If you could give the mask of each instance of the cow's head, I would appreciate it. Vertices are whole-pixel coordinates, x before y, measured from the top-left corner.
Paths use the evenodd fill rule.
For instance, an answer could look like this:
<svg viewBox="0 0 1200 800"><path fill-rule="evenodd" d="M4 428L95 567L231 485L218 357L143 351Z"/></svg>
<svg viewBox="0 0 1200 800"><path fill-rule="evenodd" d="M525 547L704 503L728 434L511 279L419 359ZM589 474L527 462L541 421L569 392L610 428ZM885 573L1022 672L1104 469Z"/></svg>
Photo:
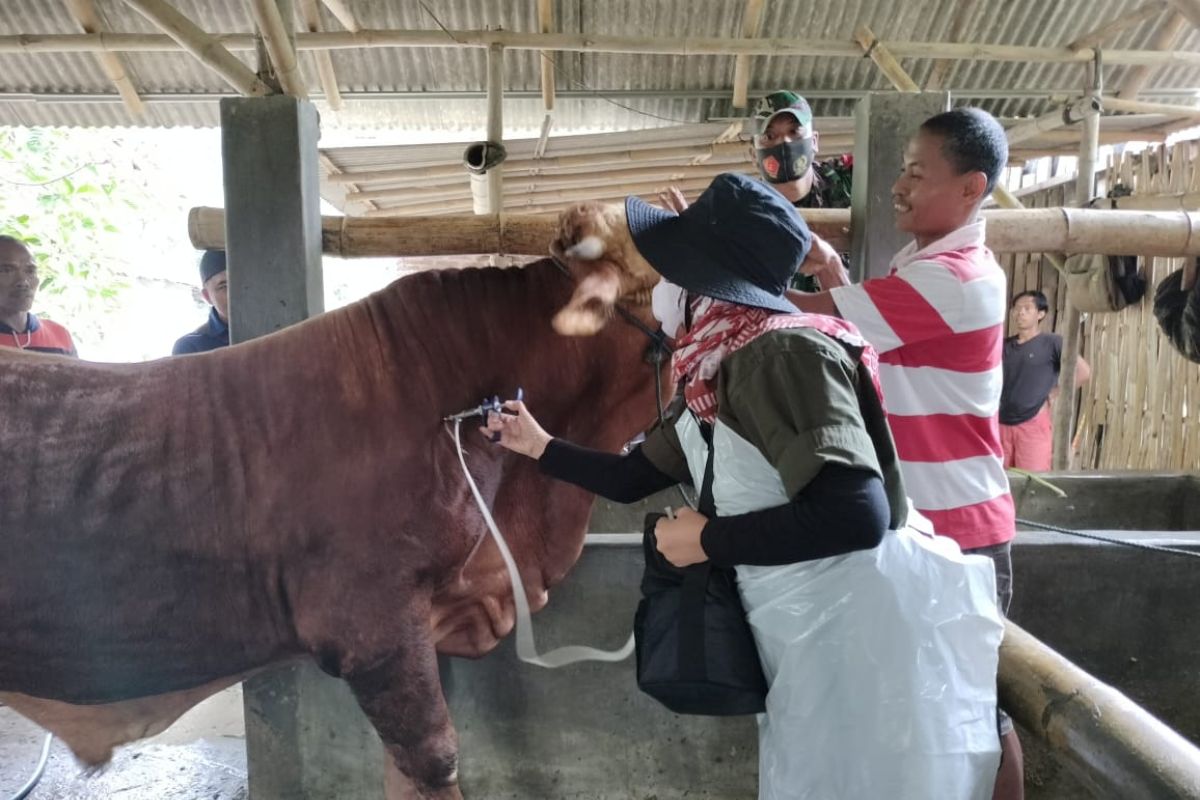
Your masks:
<svg viewBox="0 0 1200 800"><path fill-rule="evenodd" d="M623 204L586 203L574 206L561 215L556 239L551 243L551 252L566 266L578 285L567 304L554 316L553 327L561 334L579 336L593 335L603 328L618 302L631 306L649 308L650 292L661 277L639 253L630 234Z"/></svg>

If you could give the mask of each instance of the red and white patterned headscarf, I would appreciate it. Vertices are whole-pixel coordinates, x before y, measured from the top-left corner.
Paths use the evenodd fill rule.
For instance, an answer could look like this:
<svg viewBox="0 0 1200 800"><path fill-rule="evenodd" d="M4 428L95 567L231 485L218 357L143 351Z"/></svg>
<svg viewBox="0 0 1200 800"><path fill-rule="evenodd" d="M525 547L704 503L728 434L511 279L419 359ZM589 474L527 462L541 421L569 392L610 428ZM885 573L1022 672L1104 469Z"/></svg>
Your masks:
<svg viewBox="0 0 1200 800"><path fill-rule="evenodd" d="M716 380L721 362L728 356L770 331L794 328L813 328L860 351L860 361L866 366L882 403L878 371L878 355L851 323L832 316L799 312L792 314L777 313L702 296L694 296L687 301L693 303L693 325L687 333L677 340L672 360L672 372L677 385L682 384L687 405L699 418L711 424L715 422L717 413Z"/></svg>

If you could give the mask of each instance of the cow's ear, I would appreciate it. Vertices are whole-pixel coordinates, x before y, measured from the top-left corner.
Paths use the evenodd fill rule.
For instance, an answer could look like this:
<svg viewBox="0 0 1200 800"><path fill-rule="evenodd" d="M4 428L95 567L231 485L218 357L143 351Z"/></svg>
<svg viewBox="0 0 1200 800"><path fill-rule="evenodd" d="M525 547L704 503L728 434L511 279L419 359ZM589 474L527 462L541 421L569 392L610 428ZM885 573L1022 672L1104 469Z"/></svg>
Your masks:
<svg viewBox="0 0 1200 800"><path fill-rule="evenodd" d="M553 320L553 327L560 334L574 336L589 336L598 333L607 322L621 291L621 275L615 264L605 261L592 263L590 272L579 282L566 306L557 313Z"/></svg>

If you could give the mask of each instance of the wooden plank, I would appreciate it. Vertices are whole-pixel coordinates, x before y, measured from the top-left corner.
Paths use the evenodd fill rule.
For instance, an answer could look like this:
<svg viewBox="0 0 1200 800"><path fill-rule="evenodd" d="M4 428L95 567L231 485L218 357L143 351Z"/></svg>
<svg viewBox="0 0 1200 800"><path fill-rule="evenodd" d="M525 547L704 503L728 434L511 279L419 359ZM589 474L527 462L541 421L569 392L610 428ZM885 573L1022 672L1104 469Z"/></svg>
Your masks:
<svg viewBox="0 0 1200 800"><path fill-rule="evenodd" d="M144 116L145 108L142 100L128 75L122 55L115 53L101 52L95 54L95 58L110 81L114 84L127 110L135 117ZM103 29L92 0L66 0L68 9L86 34L100 33Z"/></svg>
<svg viewBox="0 0 1200 800"><path fill-rule="evenodd" d="M906 72L892 53L875 35L868 25L862 24L856 28L854 36L866 56L870 58L899 92L920 93L920 88Z"/></svg>
<svg viewBox="0 0 1200 800"><path fill-rule="evenodd" d="M750 70L751 56L743 54L735 57L733 80L733 97L732 104L735 109L745 109L748 105L748 86ZM749 38L757 35L760 28L763 5L763 0L745 0L745 4L742 17L741 38Z"/></svg>

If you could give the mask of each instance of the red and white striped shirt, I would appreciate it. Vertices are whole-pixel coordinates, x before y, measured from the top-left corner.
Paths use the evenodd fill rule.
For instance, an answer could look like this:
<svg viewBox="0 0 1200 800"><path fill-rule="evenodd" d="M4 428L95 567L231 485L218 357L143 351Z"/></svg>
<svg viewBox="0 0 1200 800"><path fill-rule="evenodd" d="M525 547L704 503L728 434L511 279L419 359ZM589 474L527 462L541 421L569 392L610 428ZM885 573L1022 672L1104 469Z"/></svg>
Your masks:
<svg viewBox="0 0 1200 800"><path fill-rule="evenodd" d="M954 538L964 550L1003 543L1014 536L1014 508L1004 467L997 415L1002 384L1002 348L1007 297L1005 275L984 243L985 228L983 220L962 227L919 251L914 242L895 256L889 276L831 290L840 315L855 324L880 353L880 377L889 420L908 493L918 511L930 519L937 533Z"/></svg>

